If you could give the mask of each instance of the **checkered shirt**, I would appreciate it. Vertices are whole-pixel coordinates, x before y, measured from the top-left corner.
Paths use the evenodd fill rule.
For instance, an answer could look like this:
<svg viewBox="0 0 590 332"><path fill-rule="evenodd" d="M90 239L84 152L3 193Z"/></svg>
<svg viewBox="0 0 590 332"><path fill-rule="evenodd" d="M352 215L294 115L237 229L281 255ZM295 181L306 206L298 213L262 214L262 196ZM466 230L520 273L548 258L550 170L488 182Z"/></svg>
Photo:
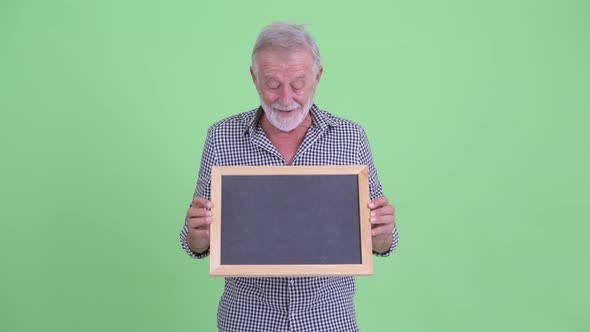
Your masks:
<svg viewBox="0 0 590 332"><path fill-rule="evenodd" d="M327 331L334 332L358 331L353 300L355 292L355 283L353 277L270 277L258 278L228 277L220 300L217 318L219 330L223 332ZM235 115L220 121L209 128L203 152L197 184L194 196L210 199L210 174L212 166L236 166L287 165L286 161L270 141L260 126L260 118L264 112L260 107L251 111ZM292 165L369 165L369 187L371 200L382 196L382 188L377 176L366 134L359 125L321 110L314 104L310 110L313 122L294 157ZM186 221L180 235L180 241L184 250L193 258L205 258L209 252L198 254L191 251L186 240L187 228ZM374 255L387 256L396 248L398 241L397 229L393 229L393 242L388 252Z"/></svg>

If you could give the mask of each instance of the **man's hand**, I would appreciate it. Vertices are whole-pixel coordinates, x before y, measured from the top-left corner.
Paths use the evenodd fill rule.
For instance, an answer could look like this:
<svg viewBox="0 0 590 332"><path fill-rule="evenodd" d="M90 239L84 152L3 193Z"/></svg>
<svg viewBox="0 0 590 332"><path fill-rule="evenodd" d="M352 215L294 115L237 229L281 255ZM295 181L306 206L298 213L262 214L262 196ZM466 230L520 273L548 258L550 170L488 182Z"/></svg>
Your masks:
<svg viewBox="0 0 590 332"><path fill-rule="evenodd" d="M200 197L195 197L193 200L192 205L187 212L187 223L188 229L187 238L187 242L191 250L196 253L200 253L204 252L209 248L210 240L210 235L211 211L212 203L204 198Z"/></svg>
<svg viewBox="0 0 590 332"><path fill-rule="evenodd" d="M374 252L383 253L389 250L393 240L392 233L395 226L395 210L394 206L390 204L385 196L382 196L370 202L368 205L371 211L370 213L371 217L370 219L372 226L372 246Z"/></svg>

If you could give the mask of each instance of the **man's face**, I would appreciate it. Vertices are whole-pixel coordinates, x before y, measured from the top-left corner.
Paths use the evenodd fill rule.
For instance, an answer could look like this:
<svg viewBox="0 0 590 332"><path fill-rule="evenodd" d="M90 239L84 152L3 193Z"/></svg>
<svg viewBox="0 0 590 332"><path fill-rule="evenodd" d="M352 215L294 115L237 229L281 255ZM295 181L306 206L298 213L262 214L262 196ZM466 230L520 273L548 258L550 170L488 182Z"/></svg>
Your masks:
<svg viewBox="0 0 590 332"><path fill-rule="evenodd" d="M296 128L305 118L313 102L314 95L322 73L322 67L314 76L313 69L313 59L309 50L302 49L288 51L260 50L255 59L258 69L258 74L251 69L252 77L258 91L265 114L270 123L282 131L289 132Z"/></svg>

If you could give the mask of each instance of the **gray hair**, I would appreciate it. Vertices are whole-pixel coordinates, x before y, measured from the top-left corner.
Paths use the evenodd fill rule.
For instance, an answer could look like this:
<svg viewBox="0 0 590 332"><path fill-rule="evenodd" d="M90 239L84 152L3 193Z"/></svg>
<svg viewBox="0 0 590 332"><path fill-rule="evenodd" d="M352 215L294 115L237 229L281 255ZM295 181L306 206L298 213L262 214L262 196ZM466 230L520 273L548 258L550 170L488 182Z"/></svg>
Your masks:
<svg viewBox="0 0 590 332"><path fill-rule="evenodd" d="M252 54L252 65L255 75L258 75L256 59L256 56L259 51L264 49L285 50L301 49L302 48L309 49L313 59L313 72L315 77L321 65L321 61L319 49L314 39L305 29L305 25L298 25L293 23L275 22L263 28L256 41Z"/></svg>

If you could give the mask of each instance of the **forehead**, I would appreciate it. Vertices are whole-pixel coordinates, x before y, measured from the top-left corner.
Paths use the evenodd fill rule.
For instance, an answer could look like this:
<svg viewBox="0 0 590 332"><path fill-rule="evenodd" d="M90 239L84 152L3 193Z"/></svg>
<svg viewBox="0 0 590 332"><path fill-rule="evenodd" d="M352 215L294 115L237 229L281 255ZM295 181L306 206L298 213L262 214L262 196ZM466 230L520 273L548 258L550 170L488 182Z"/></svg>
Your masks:
<svg viewBox="0 0 590 332"><path fill-rule="evenodd" d="M301 75L305 75L311 72L313 65L313 59L310 51L305 49L285 50L276 50L267 49L259 51L256 58L259 73L264 76L273 76L277 75L282 76Z"/></svg>

